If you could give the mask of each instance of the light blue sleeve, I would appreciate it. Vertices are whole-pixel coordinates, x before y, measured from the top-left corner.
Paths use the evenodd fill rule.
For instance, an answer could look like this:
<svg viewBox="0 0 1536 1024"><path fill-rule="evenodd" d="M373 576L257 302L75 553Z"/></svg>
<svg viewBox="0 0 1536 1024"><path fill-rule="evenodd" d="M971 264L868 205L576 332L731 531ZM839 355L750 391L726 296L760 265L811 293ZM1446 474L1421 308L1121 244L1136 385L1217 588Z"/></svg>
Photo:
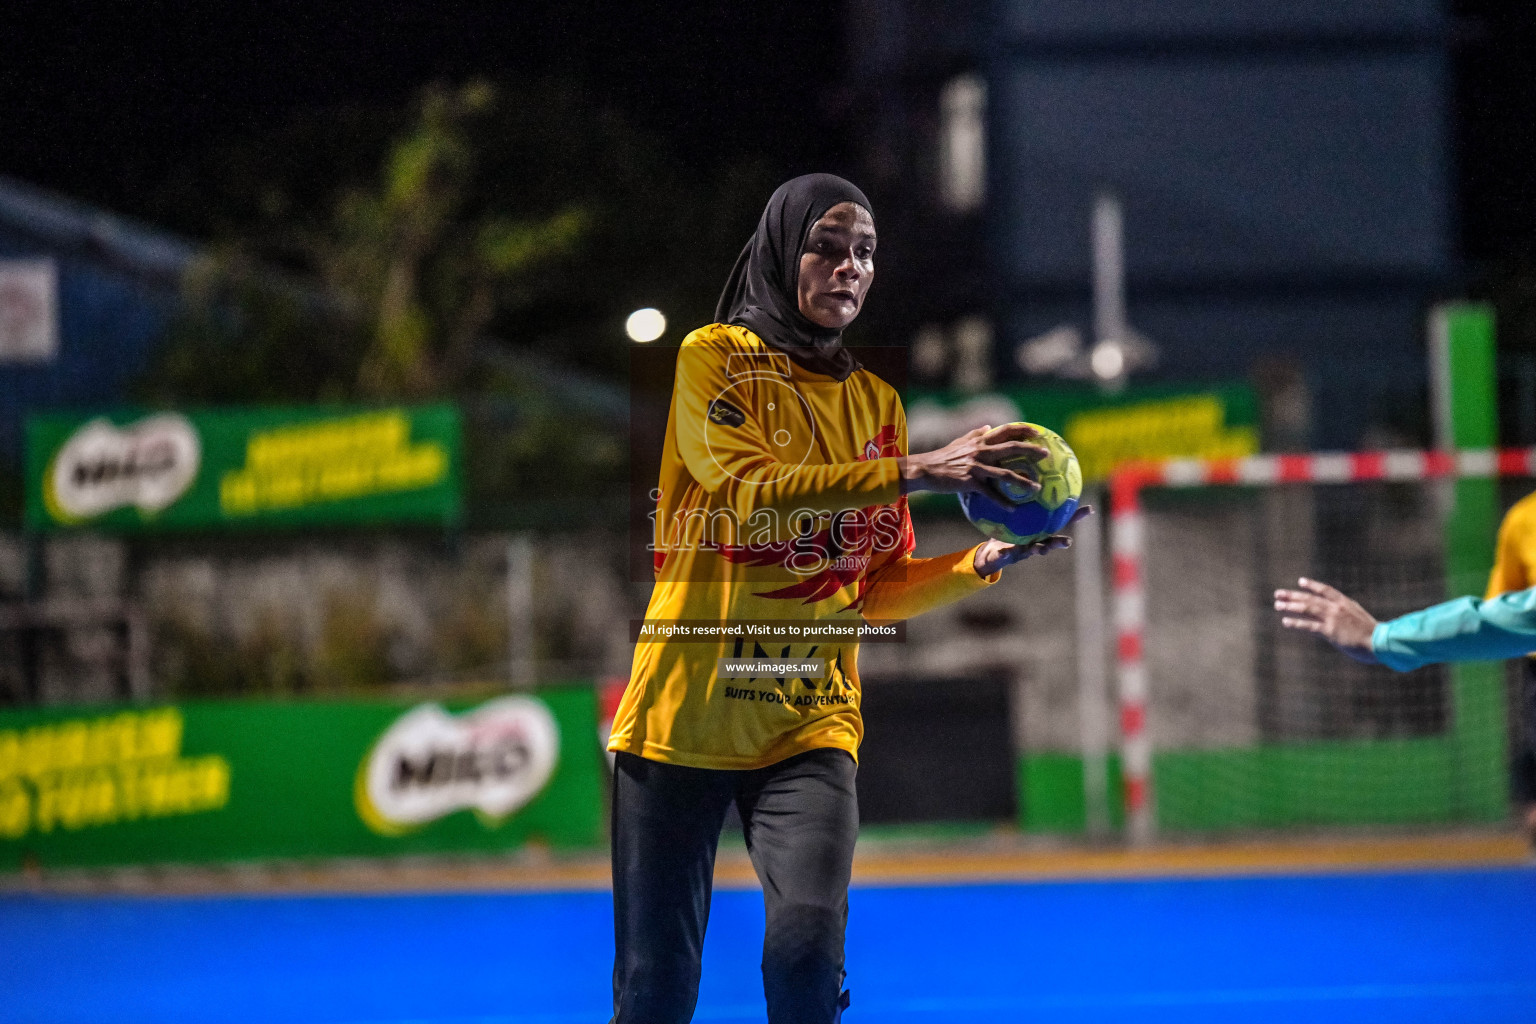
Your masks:
<svg viewBox="0 0 1536 1024"><path fill-rule="evenodd" d="M1536 653L1536 588L1510 592L1490 600L1462 597L1377 624L1370 643L1378 661L1397 671L1408 671L1428 664L1456 661L1501 660Z"/></svg>

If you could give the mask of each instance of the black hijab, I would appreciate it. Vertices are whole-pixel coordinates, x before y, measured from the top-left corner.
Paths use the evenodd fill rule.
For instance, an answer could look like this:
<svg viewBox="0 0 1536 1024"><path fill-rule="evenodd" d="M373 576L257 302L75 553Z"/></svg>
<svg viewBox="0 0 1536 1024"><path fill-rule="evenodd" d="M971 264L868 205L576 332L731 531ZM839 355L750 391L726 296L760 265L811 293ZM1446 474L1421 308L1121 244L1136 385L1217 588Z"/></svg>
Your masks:
<svg viewBox="0 0 1536 1024"><path fill-rule="evenodd" d="M835 175L819 173L797 177L781 185L771 196L754 233L739 256L717 304L716 321L745 326L769 346L781 350L806 370L845 381L860 365L842 344L841 331L822 327L808 320L799 310L797 293L799 261L811 227L832 207L851 201L873 214L870 202L857 187Z"/></svg>

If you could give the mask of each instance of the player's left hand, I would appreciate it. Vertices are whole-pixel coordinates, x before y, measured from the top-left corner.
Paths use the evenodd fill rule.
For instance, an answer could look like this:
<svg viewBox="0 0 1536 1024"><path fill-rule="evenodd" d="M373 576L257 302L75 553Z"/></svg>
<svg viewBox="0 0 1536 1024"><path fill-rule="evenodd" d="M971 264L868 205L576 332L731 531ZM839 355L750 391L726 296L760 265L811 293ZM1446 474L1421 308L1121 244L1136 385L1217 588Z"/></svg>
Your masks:
<svg viewBox="0 0 1536 1024"><path fill-rule="evenodd" d="M1064 534L1056 534L1025 544L1015 545L997 540L989 540L978 548L974 560L975 571L981 576L988 576L1010 565L1036 555L1044 555L1051 551L1070 547L1072 539ZM1084 505L1077 509L1066 525L1070 527L1093 512L1092 506Z"/></svg>
<svg viewBox="0 0 1536 1024"><path fill-rule="evenodd" d="M1303 590L1276 589L1274 596L1275 610L1287 614L1280 620L1283 626L1319 635L1351 658L1368 664L1378 662L1370 643L1378 621L1357 602L1332 586L1302 577L1297 583Z"/></svg>

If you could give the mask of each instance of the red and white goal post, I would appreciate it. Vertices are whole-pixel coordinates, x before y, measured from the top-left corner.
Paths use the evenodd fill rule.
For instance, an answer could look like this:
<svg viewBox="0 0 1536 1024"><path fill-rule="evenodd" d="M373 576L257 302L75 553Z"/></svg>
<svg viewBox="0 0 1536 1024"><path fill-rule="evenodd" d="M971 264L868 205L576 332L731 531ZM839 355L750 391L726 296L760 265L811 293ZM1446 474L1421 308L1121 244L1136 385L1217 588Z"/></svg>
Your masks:
<svg viewBox="0 0 1536 1024"><path fill-rule="evenodd" d="M1147 842L1154 834L1153 742L1148 730L1150 681L1147 662L1148 591L1147 587L1148 529L1145 501L1154 493L1205 488L1272 488L1284 485L1331 485L1423 482L1441 480L1536 476L1536 448L1507 450L1425 451L1397 450L1351 453L1274 454L1215 460L1183 459L1123 466L1111 478L1112 616L1119 711L1122 797L1129 836L1133 842ZM1294 573L1285 578L1253 581L1269 588L1294 584ZM1249 621L1258 622L1257 596L1250 598ZM1177 564L1179 551L1160 554L1170 568ZM1414 505L1421 514L1435 505L1431 500Z"/></svg>

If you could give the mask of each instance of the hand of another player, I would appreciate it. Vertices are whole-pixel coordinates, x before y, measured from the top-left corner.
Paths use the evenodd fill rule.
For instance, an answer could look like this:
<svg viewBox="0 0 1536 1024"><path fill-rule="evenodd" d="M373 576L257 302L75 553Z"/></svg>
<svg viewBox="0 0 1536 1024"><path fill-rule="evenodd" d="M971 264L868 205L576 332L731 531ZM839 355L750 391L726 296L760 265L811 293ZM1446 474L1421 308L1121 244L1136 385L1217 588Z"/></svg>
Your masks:
<svg viewBox="0 0 1536 1024"><path fill-rule="evenodd" d="M1277 611L1288 614L1281 618L1282 626L1317 634L1347 655L1363 663L1376 663L1370 641L1378 621L1358 603L1332 586L1302 577L1298 582L1302 590L1277 589L1274 594L1274 606Z"/></svg>
<svg viewBox="0 0 1536 1024"><path fill-rule="evenodd" d="M1009 508L1032 499L1040 486L1025 475L998 465L1003 461L1021 458L1034 463L1046 458L1050 452L1043 444L1034 443L1041 435L1026 424L1011 424L1000 427L980 426L935 451L911 455L898 459L903 493L920 490L948 493L981 493ZM1010 499L997 487L1000 482L1007 482L1019 488L1021 495L1019 499Z"/></svg>
<svg viewBox="0 0 1536 1024"><path fill-rule="evenodd" d="M1069 548L1071 544L1071 538L1063 534L1055 534L1027 544L1015 545L997 540L989 540L977 548L973 561L975 571L982 577L988 576L1010 565L1036 555L1044 555L1053 550ZM1067 523L1068 527L1093 513L1092 505L1080 506Z"/></svg>

